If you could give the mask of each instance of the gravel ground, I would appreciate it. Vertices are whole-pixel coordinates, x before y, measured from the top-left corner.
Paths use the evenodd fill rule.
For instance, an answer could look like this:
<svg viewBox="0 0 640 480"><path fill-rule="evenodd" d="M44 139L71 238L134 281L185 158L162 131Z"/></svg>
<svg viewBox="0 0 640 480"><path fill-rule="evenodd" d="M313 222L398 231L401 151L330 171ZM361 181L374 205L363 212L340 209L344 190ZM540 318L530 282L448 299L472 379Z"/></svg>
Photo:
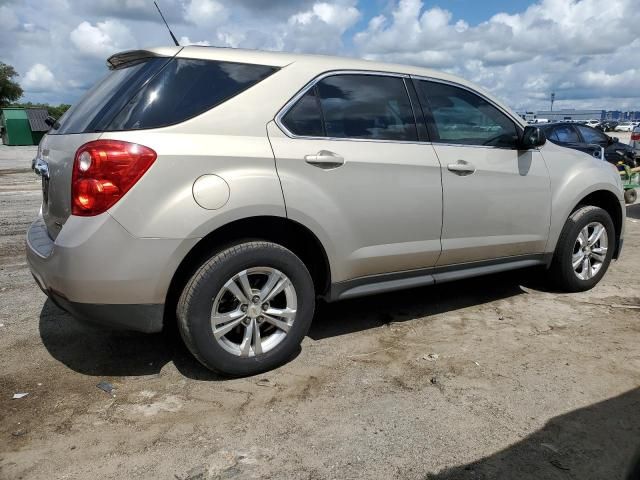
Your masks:
<svg viewBox="0 0 640 480"><path fill-rule="evenodd" d="M0 348L3 368L0 377L0 479L103 478L204 479L259 478L296 479L400 478L405 479L622 479L640 443L640 203L629 207L624 254L596 289L582 294L560 294L549 291L529 272L495 276L322 306L297 358L276 371L256 377L230 380L219 378L200 367L173 335L142 335L93 329L78 323L50 303L32 281L24 259L24 232L40 206L39 180L27 170L35 149L0 147ZM110 395L95 386L102 380L116 387ZM25 398L11 399L18 392L29 393Z"/></svg>

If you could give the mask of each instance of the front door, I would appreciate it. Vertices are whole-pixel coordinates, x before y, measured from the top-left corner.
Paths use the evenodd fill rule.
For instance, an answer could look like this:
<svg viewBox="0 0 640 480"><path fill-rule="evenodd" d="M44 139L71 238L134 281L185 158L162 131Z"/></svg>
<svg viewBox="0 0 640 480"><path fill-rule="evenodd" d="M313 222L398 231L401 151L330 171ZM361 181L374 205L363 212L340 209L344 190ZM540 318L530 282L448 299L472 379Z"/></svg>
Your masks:
<svg viewBox="0 0 640 480"><path fill-rule="evenodd" d="M512 119L487 100L464 88L434 81L416 80L416 88L427 114L427 119L435 151L442 166L443 206L442 254L438 262L440 266L543 253L549 233L551 203L549 174L541 154L536 150L518 151L517 146L518 128Z"/></svg>

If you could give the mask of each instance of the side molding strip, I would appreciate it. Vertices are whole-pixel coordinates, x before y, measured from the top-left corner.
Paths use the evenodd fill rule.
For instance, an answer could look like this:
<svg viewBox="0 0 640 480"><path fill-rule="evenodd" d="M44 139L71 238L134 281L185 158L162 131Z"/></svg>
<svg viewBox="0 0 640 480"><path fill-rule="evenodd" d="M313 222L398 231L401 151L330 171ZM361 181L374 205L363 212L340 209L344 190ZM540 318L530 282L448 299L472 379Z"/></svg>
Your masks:
<svg viewBox="0 0 640 480"><path fill-rule="evenodd" d="M473 277L536 266L549 266L549 255L540 254L505 258L501 259L417 270L370 276L332 284L328 293L324 298L329 302L393 291L442 283Z"/></svg>

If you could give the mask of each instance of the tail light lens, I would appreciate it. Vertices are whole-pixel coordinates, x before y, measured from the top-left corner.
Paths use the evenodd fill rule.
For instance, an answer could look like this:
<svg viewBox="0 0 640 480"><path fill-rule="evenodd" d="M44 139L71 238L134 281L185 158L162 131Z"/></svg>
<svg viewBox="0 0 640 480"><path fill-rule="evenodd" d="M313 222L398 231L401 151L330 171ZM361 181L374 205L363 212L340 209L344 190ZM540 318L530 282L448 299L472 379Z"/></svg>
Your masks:
<svg viewBox="0 0 640 480"><path fill-rule="evenodd" d="M147 147L138 144L115 140L96 140L82 145L75 154L72 177L72 214L79 216L93 216L105 212L122 198L144 174L157 158L156 152Z"/></svg>
<svg viewBox="0 0 640 480"><path fill-rule="evenodd" d="M633 132L631 135L631 140L636 141L640 141L640 132Z"/></svg>

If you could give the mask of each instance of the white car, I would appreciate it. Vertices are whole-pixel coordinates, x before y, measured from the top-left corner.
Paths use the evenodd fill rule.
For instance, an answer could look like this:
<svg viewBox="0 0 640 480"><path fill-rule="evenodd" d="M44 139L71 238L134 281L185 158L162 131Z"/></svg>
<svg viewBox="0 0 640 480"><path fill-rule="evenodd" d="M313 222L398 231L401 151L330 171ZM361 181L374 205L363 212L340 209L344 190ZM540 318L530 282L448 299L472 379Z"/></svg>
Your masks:
<svg viewBox="0 0 640 480"><path fill-rule="evenodd" d="M640 125L637 125L633 130L631 135L630 142L629 142L631 147L633 148L636 158L640 158Z"/></svg>
<svg viewBox="0 0 640 480"><path fill-rule="evenodd" d="M599 125L600 125L600 121L592 119L590 120L589 120L584 124L590 127L595 128Z"/></svg>
<svg viewBox="0 0 640 480"><path fill-rule="evenodd" d="M623 122L619 124L614 128L614 131L626 132L630 132L634 129L634 124L631 122Z"/></svg>

